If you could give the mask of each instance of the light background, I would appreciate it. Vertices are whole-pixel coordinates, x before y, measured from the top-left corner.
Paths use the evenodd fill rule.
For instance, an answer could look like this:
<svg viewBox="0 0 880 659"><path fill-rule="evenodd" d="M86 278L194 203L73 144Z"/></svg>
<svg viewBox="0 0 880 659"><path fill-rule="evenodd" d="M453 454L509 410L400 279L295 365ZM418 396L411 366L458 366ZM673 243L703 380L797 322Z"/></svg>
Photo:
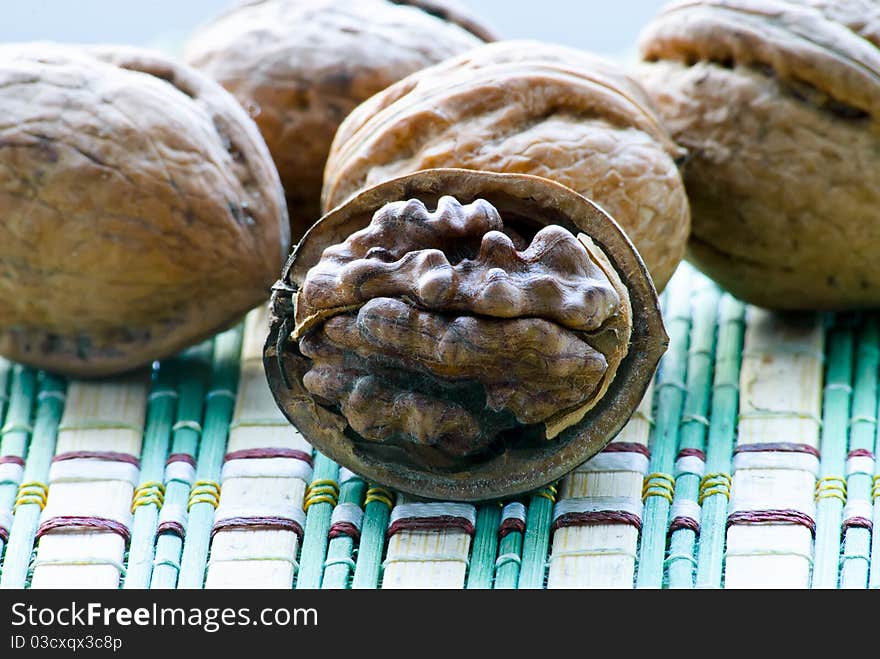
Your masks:
<svg viewBox="0 0 880 659"><path fill-rule="evenodd" d="M134 45L170 48L181 42L192 29L231 4L234 0L0 0L0 41L50 40L94 43L103 42L129 43ZM530 38L574 46L613 57L626 58L634 55L636 38L640 29L667 0L459 0L484 18L505 38Z"/></svg>

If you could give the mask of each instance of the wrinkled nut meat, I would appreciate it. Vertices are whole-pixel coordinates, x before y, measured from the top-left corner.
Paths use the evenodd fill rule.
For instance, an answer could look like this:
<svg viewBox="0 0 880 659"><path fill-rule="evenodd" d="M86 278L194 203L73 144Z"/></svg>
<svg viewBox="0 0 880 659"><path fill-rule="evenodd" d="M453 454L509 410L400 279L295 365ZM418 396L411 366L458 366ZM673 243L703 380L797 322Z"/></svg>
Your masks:
<svg viewBox="0 0 880 659"><path fill-rule="evenodd" d="M186 61L204 71L233 93L256 121L272 153L286 191L294 241L320 216L320 198L323 169L334 134L342 120L361 102L409 74L480 45L493 37L490 31L450 0L419 0L392 2L385 0L360 0L351 3L334 0L254 0L240 4L197 31L186 47Z"/></svg>
<svg viewBox="0 0 880 659"><path fill-rule="evenodd" d="M629 417L642 397L666 342L655 292L639 256L618 226L602 210L571 190L541 178L459 170L430 170L388 182L364 192L320 220L306 235L290 259L273 298L273 321L264 359L272 391L284 412L310 442L345 466L377 482L420 495L459 499L483 499L518 493L550 482L600 450Z"/></svg>
<svg viewBox="0 0 880 659"><path fill-rule="evenodd" d="M151 53L125 48L82 49L43 43L0 46L0 105L4 116L0 142L0 355L29 365L75 376L97 376L124 371L172 354L238 321L241 315L267 297L288 249L288 224L281 184L257 128L231 95L202 75Z"/></svg>
<svg viewBox="0 0 880 659"><path fill-rule="evenodd" d="M880 4L871 0L761 0L705 0L673 3L645 30L641 39L643 83L652 94L674 137L691 152L683 172L693 211L693 230L689 248L690 260L734 294L751 303L775 309L844 309L880 304L880 219Z"/></svg>
<svg viewBox="0 0 880 659"><path fill-rule="evenodd" d="M659 291L664 287L683 256L689 230L689 206L676 162L683 154L659 122L648 96L619 66L578 50L539 43L514 41L489 44L408 77L363 103L339 127L326 167L322 206L326 212L362 189L394 177L427 168L449 167L536 175L559 182L602 205L626 231L644 259Z"/></svg>

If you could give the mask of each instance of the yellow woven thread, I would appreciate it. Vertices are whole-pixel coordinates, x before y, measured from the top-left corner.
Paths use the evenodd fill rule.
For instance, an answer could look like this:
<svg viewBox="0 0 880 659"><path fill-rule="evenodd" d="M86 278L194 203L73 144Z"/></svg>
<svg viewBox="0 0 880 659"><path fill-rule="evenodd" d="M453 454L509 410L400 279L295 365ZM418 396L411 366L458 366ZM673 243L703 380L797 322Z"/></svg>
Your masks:
<svg viewBox="0 0 880 659"><path fill-rule="evenodd" d="M646 501L649 497L658 496L665 499L671 504L673 500L674 494L675 479L671 475L660 472L655 472L647 475L644 480L642 492L642 500Z"/></svg>
<svg viewBox="0 0 880 659"><path fill-rule="evenodd" d="M717 494L722 494L726 499L730 500L730 493L732 482L730 474L720 472L706 474L701 481L698 502L701 506L705 499Z"/></svg>
<svg viewBox="0 0 880 659"><path fill-rule="evenodd" d="M838 477L823 477L817 481L815 489L815 499L818 503L821 499L835 498L845 504L847 495L846 481Z"/></svg>
<svg viewBox="0 0 880 659"><path fill-rule="evenodd" d="M147 481L138 486L133 493L133 499L130 512L134 513L137 507L153 504L159 509L164 503L165 488L164 484L156 481Z"/></svg>
<svg viewBox="0 0 880 659"><path fill-rule="evenodd" d="M373 486L368 488L365 499L365 507L372 502L380 502L385 504L389 509L393 507L395 496L392 492L385 488L377 486Z"/></svg>
<svg viewBox="0 0 880 659"><path fill-rule="evenodd" d="M204 480L198 480L193 485L190 495L187 509L190 510L192 506L198 503L209 503L212 507L216 509L219 503L220 493L221 489L219 484L214 481Z"/></svg>
<svg viewBox="0 0 880 659"><path fill-rule="evenodd" d="M872 498L875 502L880 496L880 475L874 477L873 481Z"/></svg>
<svg viewBox="0 0 880 659"><path fill-rule="evenodd" d="M339 487L335 481L327 479L319 479L312 482L306 489L303 506L303 510L307 512L310 506L319 503L327 503L335 507L338 501Z"/></svg>
<svg viewBox="0 0 880 659"><path fill-rule="evenodd" d="M535 493L535 496L540 497L546 498L553 504L555 504L558 491L556 485L548 485Z"/></svg>
<svg viewBox="0 0 880 659"><path fill-rule="evenodd" d="M14 504L13 510L17 510L19 506L30 504L38 504L41 510L45 508L48 496L48 486L39 482L25 482L19 486L16 500Z"/></svg>

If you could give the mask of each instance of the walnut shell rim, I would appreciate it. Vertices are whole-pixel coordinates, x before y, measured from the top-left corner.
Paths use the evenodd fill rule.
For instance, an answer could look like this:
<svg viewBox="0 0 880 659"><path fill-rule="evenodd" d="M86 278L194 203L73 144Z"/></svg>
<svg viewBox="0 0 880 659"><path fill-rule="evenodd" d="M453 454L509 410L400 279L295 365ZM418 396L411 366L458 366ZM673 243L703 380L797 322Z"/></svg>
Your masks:
<svg viewBox="0 0 880 659"><path fill-rule="evenodd" d="M264 365L272 394L284 414L316 448L340 464L377 483L420 496L460 501L493 499L518 495L556 480L601 450L620 430L641 401L668 343L654 286L637 251L615 221L599 207L569 188L539 177L468 170L425 170L387 181L358 194L323 217L308 231L289 258L272 297L270 331L264 349ZM628 291L633 309L632 332L628 351L605 394L580 422L568 428L544 448L523 450L514 447L469 468L451 472L378 460L345 436L346 420L317 405L295 378L302 376L301 363L292 353L299 350L280 350L291 328L292 297L325 248L340 241L369 222L373 212L390 201L414 198L433 203L446 194L464 202L483 197L501 209L515 209L542 224L559 224L573 233L585 233L603 250Z"/></svg>

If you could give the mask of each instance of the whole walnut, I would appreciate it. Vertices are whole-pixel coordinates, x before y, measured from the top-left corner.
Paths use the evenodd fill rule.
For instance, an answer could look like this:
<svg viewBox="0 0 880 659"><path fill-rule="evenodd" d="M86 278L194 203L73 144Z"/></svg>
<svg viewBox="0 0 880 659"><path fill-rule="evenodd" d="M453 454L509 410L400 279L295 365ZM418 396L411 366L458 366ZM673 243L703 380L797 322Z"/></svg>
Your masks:
<svg viewBox="0 0 880 659"><path fill-rule="evenodd" d="M694 0L670 4L646 29L641 37L642 81L653 96L675 139L691 152L683 173L694 216L688 258L742 300L774 309L849 309L880 304L880 213L880 4L872 0Z"/></svg>
<svg viewBox="0 0 880 659"><path fill-rule="evenodd" d="M452 167L537 175L562 183L603 206L626 231L644 259L659 291L664 287L683 256L689 230L689 207L675 160L684 154L663 129L645 92L619 66L574 49L531 42L510 41L491 44L412 75L363 103L341 124L325 170L323 205L325 212L363 188L400 175L427 168Z"/></svg>
<svg viewBox="0 0 880 659"><path fill-rule="evenodd" d="M127 370L171 354L236 322L242 314L266 298L289 245L288 223L281 184L257 128L231 95L201 74L146 51L109 47L86 49L41 43L0 46L0 107L4 116L0 141L0 354L14 360L69 375L96 376Z"/></svg>
<svg viewBox="0 0 880 659"><path fill-rule="evenodd" d="M667 342L655 290L638 254L618 225L601 209L567 187L539 177L450 169L421 171L365 190L315 223L295 249L273 294L271 329L263 357L270 386L281 409L314 446L348 468L372 480L413 494L457 500L484 499L518 494L553 481L600 450L616 434L640 402Z"/></svg>
<svg viewBox="0 0 880 659"><path fill-rule="evenodd" d="M323 169L332 139L340 123L359 103L411 73L468 50L492 38L491 32L450 0L420 0L396 2L385 0L253 0L237 5L197 31L186 46L185 57L189 63L211 75L238 98L257 123L271 151L286 192L294 241L320 216L320 198Z"/></svg>

